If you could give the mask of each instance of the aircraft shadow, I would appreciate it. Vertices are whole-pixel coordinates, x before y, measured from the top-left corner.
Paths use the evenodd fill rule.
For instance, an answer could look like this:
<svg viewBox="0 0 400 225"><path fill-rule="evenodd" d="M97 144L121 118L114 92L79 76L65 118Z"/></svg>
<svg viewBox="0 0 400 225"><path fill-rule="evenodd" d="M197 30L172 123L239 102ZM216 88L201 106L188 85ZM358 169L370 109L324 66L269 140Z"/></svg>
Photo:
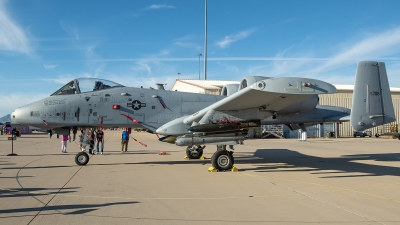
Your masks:
<svg viewBox="0 0 400 225"><path fill-rule="evenodd" d="M337 158L319 157L302 154L296 151L285 149L259 149L253 154L238 152L234 152L235 162L235 166L239 168L239 171L244 171L267 172L271 173L278 172L310 172L311 174L324 175L320 178L336 178L374 176L400 176L400 168L382 165L376 165L368 164L367 160L387 162L392 161L400 161L400 153L361 154L359 155L345 155ZM210 158L203 160L192 160L170 161L141 162L137 163L120 163L123 164L150 164L181 165L192 164L211 165ZM247 168L246 165L253 165ZM364 159L365 163L362 162Z"/></svg>
<svg viewBox="0 0 400 225"><path fill-rule="evenodd" d="M67 168L75 166L75 164L73 165L62 165L46 166L27 166L23 168L25 169L42 169L59 168ZM0 168L0 169L5 170L18 170L22 168L20 167L6 167L4 168Z"/></svg>
<svg viewBox="0 0 400 225"><path fill-rule="evenodd" d="M58 194L67 194L77 192L75 191L76 187L72 187L70 188L64 188L61 190L58 188L18 188L4 189L0 189L0 198L7 198L26 197L31 197L47 195Z"/></svg>
<svg viewBox="0 0 400 225"><path fill-rule="evenodd" d="M376 165L368 164L368 161L380 161L384 162L395 161L400 161L400 153L361 154L357 155L346 155L334 158L324 157L319 157L302 154L296 151L285 149L260 149L256 151L252 157L240 156L240 154L235 155L235 163L244 165L249 164L256 165L256 167L250 168L242 168L243 171L270 172L298 172L300 171L311 172L311 174L317 174L326 175L320 178L354 177L375 176L385 176L389 175L394 176L400 176L400 168L382 165ZM362 162L364 159L365 163Z"/></svg>
<svg viewBox="0 0 400 225"><path fill-rule="evenodd" d="M111 206L116 205L124 205L140 203L135 201L131 201L129 202L118 202L99 204L80 204L60 205L54 206L36 207L24 208L8 209L0 210L0 215L2 214L9 213L18 213L37 212L39 211L44 212L48 211L71 210L75 210L75 211L63 213L65 215L84 214L93 211L98 210L99 208ZM9 214L8 217L10 216Z"/></svg>

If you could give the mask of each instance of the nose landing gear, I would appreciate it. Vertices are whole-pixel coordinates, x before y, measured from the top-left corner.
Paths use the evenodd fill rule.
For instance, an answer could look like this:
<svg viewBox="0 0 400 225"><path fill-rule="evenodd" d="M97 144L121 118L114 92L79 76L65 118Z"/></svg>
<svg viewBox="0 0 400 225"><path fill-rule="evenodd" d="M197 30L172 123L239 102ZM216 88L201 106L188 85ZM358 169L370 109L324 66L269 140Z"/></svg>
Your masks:
<svg viewBox="0 0 400 225"><path fill-rule="evenodd" d="M82 166L86 165L89 161L89 155L85 152L78 152L80 153L76 154L75 159L76 164Z"/></svg>

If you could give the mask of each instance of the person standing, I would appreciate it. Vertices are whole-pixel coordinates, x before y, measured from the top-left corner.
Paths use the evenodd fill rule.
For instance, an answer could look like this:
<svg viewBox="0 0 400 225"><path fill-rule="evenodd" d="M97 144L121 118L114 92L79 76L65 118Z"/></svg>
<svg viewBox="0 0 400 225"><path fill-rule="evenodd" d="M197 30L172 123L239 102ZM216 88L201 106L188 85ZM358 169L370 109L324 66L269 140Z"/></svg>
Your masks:
<svg viewBox="0 0 400 225"><path fill-rule="evenodd" d="M52 133L52 132L51 128L48 132L49 134L50 139L51 138L53 134Z"/></svg>
<svg viewBox="0 0 400 225"><path fill-rule="evenodd" d="M75 141L77 132L77 127L75 126L74 125L72 129L73 133L73 141Z"/></svg>
<svg viewBox="0 0 400 225"><path fill-rule="evenodd" d="M80 147L82 150L83 152L85 149L83 144L84 138L85 138L83 129L81 129L81 134L79 135L79 139Z"/></svg>
<svg viewBox="0 0 400 225"><path fill-rule="evenodd" d="M99 144L101 143L101 152L100 154L103 154L104 144L104 131L103 133L102 129L98 129L96 136L97 141L96 150L97 154L99 154Z"/></svg>
<svg viewBox="0 0 400 225"><path fill-rule="evenodd" d="M61 140L62 146L61 145L61 150L63 153L67 153L67 147L68 135L66 134L62 134Z"/></svg>
<svg viewBox="0 0 400 225"><path fill-rule="evenodd" d="M94 129L95 128L91 129L88 130L88 134L86 135L88 135L89 145L89 154L95 154L94 150L95 138Z"/></svg>
<svg viewBox="0 0 400 225"><path fill-rule="evenodd" d="M122 130L121 146L121 152L127 152L129 139L129 134L126 128L124 128L123 132ZM125 146L125 151L124 149Z"/></svg>

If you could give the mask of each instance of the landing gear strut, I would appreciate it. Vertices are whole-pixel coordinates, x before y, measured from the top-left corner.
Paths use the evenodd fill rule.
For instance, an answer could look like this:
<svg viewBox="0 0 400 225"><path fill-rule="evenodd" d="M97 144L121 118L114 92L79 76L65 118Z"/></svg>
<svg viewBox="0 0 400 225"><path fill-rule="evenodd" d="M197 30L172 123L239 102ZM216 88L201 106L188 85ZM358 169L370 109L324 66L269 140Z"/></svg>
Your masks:
<svg viewBox="0 0 400 225"><path fill-rule="evenodd" d="M203 150L205 147L206 146L201 147L200 145L194 145L192 146L188 146L186 150L186 154L189 159L199 159L201 158L203 154Z"/></svg>

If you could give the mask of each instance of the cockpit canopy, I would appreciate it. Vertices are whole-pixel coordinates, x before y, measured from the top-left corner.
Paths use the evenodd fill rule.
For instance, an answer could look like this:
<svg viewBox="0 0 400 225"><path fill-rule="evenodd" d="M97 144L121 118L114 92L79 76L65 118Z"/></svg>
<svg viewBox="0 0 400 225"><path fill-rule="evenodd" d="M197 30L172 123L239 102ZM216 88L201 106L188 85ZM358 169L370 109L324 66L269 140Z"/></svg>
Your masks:
<svg viewBox="0 0 400 225"><path fill-rule="evenodd" d="M51 95L51 96L58 95L63 95L78 94L82 93L95 91L108 89L118 87L124 87L124 86L114 82L106 80L94 78L79 78L74 80L73 80L68 83L58 90L52 94Z"/></svg>

